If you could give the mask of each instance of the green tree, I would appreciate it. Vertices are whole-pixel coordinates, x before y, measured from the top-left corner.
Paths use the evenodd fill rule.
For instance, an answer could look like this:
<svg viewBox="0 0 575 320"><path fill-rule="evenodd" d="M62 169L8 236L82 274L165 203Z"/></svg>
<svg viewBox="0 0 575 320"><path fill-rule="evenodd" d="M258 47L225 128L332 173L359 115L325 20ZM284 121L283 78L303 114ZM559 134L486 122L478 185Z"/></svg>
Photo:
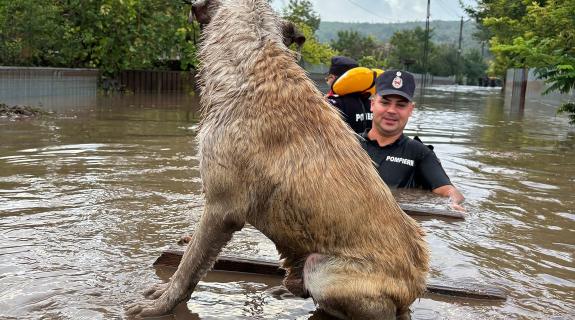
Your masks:
<svg viewBox="0 0 575 320"><path fill-rule="evenodd" d="M11 1L7 0L0 0L0 65L21 65L25 66L42 65L61 65L65 63L66 57L62 56L62 35L66 33L69 27L61 16L61 8L51 3L43 3L32 0Z"/></svg>
<svg viewBox="0 0 575 320"><path fill-rule="evenodd" d="M558 65L548 68L540 68L536 71L540 77L545 80L549 86L544 93L545 94L555 91L563 93L568 93L573 90L575 90L575 56L562 56ZM557 111L559 113L569 113L570 123L575 125L575 103L570 101L560 106Z"/></svg>
<svg viewBox="0 0 575 320"><path fill-rule="evenodd" d="M428 72L434 75L439 76L450 76L454 75L458 73L458 71L462 71L462 63L458 60L457 47L453 44L441 44L432 46L432 51L429 55Z"/></svg>
<svg viewBox="0 0 575 320"><path fill-rule="evenodd" d="M400 68L405 68L411 71L420 73L424 71L423 62L423 44L426 40L426 33L424 29L420 27L409 30L403 30L395 32L391 38L390 43L392 46L390 57L390 64L395 67ZM429 52L433 52L435 46L431 39L433 33L433 29L428 33L429 48Z"/></svg>
<svg viewBox="0 0 575 320"><path fill-rule="evenodd" d="M388 64L387 60L383 59L382 61L374 56L364 56L358 60L358 64L363 67L385 69Z"/></svg>
<svg viewBox="0 0 575 320"><path fill-rule="evenodd" d="M375 59L381 60L381 57L378 51L378 44L373 36L365 36L354 30L346 30L337 32L337 39L331 42L331 46L344 55L352 58L358 60L365 56L369 56L378 57Z"/></svg>
<svg viewBox="0 0 575 320"><path fill-rule="evenodd" d="M313 4L308 0L290 0L287 6L283 8L283 12L282 16L286 19L298 24L304 24L310 27L314 33L318 30L321 20L319 15L315 12L313 8Z"/></svg>
<svg viewBox="0 0 575 320"><path fill-rule="evenodd" d="M0 0L0 64L44 66L92 67L102 69L107 75L126 69L155 68L160 60L181 60L183 69L195 62L195 47L193 40L197 29L188 23L185 13L189 8L180 0L96 0L92 1L76 0L49 0L41 1L21 0L17 1Z"/></svg>
<svg viewBox="0 0 575 320"><path fill-rule="evenodd" d="M479 78L486 74L487 66L482 57L481 52L477 49L472 49L464 54L463 59L463 73L467 79L467 85L479 85Z"/></svg>
<svg viewBox="0 0 575 320"><path fill-rule="evenodd" d="M112 73L126 69L138 69L153 68L157 61L175 59L183 61L185 67L195 61L189 57L194 56L195 50L191 37L195 31L192 25L188 23L184 14L185 8L181 1L171 0L144 0L140 1L104 0L86 3L81 0L68 1L71 12L76 13L73 20L76 32L75 37L82 39L82 43L89 51L89 64L102 69L107 73Z"/></svg>

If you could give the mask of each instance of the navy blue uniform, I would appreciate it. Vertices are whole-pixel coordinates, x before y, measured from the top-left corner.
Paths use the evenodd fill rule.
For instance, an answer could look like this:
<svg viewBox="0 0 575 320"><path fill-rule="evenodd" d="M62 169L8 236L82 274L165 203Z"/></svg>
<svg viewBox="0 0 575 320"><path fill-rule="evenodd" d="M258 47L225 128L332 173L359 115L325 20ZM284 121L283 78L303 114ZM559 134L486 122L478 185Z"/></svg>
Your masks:
<svg viewBox="0 0 575 320"><path fill-rule="evenodd" d="M349 94L340 96L334 95L328 97L328 101L334 106L341 111L344 119L353 130L358 134L363 132L367 129L371 129L372 118L372 114L370 111L370 102L369 98L366 94L356 93Z"/></svg>
<svg viewBox="0 0 575 320"><path fill-rule="evenodd" d="M367 130L360 135L360 142L362 146L368 153L373 161L376 163L377 169L381 177L390 188L419 188L427 190L431 190L446 185L451 185L450 181L435 153L427 146L420 142L409 138L403 134L393 143L384 147L380 147L376 141L368 140Z"/></svg>

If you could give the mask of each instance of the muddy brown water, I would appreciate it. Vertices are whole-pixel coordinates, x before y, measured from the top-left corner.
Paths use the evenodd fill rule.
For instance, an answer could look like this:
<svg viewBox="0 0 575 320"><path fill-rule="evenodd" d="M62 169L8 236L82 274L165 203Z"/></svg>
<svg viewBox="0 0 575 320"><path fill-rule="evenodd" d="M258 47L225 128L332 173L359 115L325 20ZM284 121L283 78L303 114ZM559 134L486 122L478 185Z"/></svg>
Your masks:
<svg viewBox="0 0 575 320"><path fill-rule="evenodd" d="M167 246L173 244L180 235L193 231L203 206L198 169L197 146L194 138L197 115L197 98L178 96L133 96L120 98L99 98L95 107L59 110L56 116L20 121L0 120L0 319L121 319L124 306L140 298L141 291L151 284L168 278L173 270L152 268L151 264ZM432 278L446 284L478 284L500 286L510 295L506 302L489 302L428 295L412 305L413 319L567 319L575 317L575 150L575 129L569 126L565 117L555 116L553 107L535 103L530 104L523 115L508 111L497 88L437 87L416 110L407 128L408 135L418 134L427 144L433 144L448 174L467 197L468 220L460 222L431 219L420 220L427 233L432 252ZM199 284L190 302L179 306L170 318L183 319L309 319L314 309L313 301L274 295L271 289L279 283L276 278L213 272ZM276 259L277 253L272 243L252 228L248 227L235 235L223 252L251 258ZM446 209L446 201L420 191L396 194L401 201Z"/></svg>

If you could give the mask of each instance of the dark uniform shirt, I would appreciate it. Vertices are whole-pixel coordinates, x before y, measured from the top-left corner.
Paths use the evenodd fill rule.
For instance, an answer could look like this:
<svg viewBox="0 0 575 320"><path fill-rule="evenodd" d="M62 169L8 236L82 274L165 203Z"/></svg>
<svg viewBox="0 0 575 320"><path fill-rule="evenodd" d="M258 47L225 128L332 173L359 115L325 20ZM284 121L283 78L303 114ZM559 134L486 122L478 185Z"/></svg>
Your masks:
<svg viewBox="0 0 575 320"><path fill-rule="evenodd" d="M371 128L372 113L370 111L370 101L368 95L359 93L353 93L341 96L334 95L328 96L328 101L334 106L341 111L344 119L353 130L357 133L362 133L367 129Z"/></svg>
<svg viewBox="0 0 575 320"><path fill-rule="evenodd" d="M413 140L402 134L394 143L381 148L377 142L368 139L367 130L360 135L360 142L362 146L368 153L374 162L381 177L390 188L420 188L428 190L432 190L442 186L451 184L450 180L442 167L440 162L436 155L430 148L419 141Z"/></svg>

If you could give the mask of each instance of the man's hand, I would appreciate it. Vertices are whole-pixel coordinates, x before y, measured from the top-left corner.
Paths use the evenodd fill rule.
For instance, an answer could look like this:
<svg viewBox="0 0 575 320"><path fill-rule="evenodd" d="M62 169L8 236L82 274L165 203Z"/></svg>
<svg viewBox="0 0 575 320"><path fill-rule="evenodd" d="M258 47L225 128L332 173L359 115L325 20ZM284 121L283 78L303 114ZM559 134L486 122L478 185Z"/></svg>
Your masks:
<svg viewBox="0 0 575 320"><path fill-rule="evenodd" d="M445 197L449 197L451 202L450 207L454 210L462 212L466 211L464 207L461 204L465 199L463 195L452 185L445 185L432 190L432 192Z"/></svg>
<svg viewBox="0 0 575 320"><path fill-rule="evenodd" d="M451 202L450 206L453 210L461 212L466 212L466 209L464 207L459 204L452 202Z"/></svg>

